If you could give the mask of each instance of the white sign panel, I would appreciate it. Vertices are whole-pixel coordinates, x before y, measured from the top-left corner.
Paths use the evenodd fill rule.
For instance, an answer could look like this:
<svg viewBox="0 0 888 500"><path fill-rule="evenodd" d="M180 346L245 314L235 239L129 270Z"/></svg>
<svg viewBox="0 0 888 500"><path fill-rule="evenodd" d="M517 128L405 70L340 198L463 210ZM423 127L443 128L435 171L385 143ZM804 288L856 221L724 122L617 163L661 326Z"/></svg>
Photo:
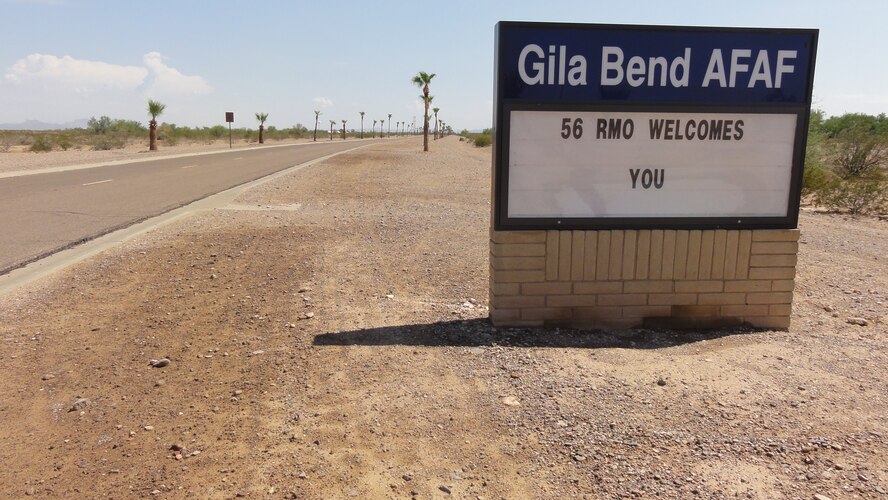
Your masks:
<svg viewBox="0 0 888 500"><path fill-rule="evenodd" d="M797 114L634 112L511 111L509 123L507 213L510 218L721 217L782 217L788 214Z"/></svg>

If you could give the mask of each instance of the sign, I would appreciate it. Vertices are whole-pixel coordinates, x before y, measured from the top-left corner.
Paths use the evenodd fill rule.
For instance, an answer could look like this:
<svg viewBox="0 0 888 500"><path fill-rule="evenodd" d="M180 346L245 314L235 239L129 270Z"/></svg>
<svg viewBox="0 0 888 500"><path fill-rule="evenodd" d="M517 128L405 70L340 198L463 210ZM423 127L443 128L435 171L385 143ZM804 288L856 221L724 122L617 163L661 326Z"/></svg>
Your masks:
<svg viewBox="0 0 888 500"><path fill-rule="evenodd" d="M502 22L497 25L496 65L494 229L498 230L527 229L694 228L791 228L796 226L817 38L817 30L732 29L551 24Z"/></svg>
<svg viewBox="0 0 888 500"><path fill-rule="evenodd" d="M234 112L226 112L225 114L225 118L227 123L230 123L234 122Z"/></svg>

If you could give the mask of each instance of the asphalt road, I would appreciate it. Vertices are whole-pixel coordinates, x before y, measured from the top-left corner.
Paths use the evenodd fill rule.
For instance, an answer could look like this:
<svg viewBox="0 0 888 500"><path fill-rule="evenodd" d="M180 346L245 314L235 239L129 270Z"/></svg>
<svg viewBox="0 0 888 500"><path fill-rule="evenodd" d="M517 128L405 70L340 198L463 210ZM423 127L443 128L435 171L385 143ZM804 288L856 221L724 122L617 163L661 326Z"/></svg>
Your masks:
<svg viewBox="0 0 888 500"><path fill-rule="evenodd" d="M160 214L224 190L317 158L362 145L368 142L332 141L195 156L4 178L0 181L0 274L79 243Z"/></svg>

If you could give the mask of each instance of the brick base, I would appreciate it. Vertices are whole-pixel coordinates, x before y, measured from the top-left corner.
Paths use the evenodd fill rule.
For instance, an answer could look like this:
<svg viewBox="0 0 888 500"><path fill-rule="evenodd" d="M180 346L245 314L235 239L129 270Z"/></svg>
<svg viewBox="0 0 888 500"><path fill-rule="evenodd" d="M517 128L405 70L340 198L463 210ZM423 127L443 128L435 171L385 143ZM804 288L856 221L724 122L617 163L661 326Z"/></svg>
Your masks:
<svg viewBox="0 0 888 500"><path fill-rule="evenodd" d="M744 324L775 329L789 328L799 236L798 230L613 230L609 231L492 231L490 247L490 291L491 319L496 326L555 326L616 329L639 327L713 327Z"/></svg>

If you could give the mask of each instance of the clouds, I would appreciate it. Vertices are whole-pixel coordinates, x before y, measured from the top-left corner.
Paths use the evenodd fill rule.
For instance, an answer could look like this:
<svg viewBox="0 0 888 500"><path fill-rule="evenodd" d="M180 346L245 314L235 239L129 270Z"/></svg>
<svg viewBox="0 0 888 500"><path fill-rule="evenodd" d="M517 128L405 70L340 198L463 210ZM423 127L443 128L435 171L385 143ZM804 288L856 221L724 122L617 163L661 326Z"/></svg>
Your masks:
<svg viewBox="0 0 888 500"><path fill-rule="evenodd" d="M45 88L62 88L67 87L78 92L98 91L112 89L135 89L142 85L149 73L147 68L135 66L122 66L102 62L75 59L69 56L59 57L53 55L31 54L15 62L7 71L4 78L7 82L18 85L28 85L37 84Z"/></svg>
<svg viewBox="0 0 888 500"><path fill-rule="evenodd" d="M144 103L149 98L160 100L178 111L169 114L170 119L189 120L204 103L203 97L213 92L213 87L201 76L186 74L171 66L167 58L157 52L150 52L141 57L141 64L128 65L47 54L34 53L17 60L7 68L0 78L0 105L4 121L20 121L30 119L43 119L47 121L61 121L79 119L103 114L116 117L137 118L144 114Z"/></svg>
<svg viewBox="0 0 888 500"><path fill-rule="evenodd" d="M201 76L188 76L169 66L163 62L163 56L157 52L151 52L143 56L143 63L149 69L154 80L149 83L147 92L149 95L192 94L202 95L212 92L212 88Z"/></svg>
<svg viewBox="0 0 888 500"><path fill-rule="evenodd" d="M326 108L331 106L333 105L333 101L325 97L315 97L313 100L314 103L318 105L322 108Z"/></svg>

